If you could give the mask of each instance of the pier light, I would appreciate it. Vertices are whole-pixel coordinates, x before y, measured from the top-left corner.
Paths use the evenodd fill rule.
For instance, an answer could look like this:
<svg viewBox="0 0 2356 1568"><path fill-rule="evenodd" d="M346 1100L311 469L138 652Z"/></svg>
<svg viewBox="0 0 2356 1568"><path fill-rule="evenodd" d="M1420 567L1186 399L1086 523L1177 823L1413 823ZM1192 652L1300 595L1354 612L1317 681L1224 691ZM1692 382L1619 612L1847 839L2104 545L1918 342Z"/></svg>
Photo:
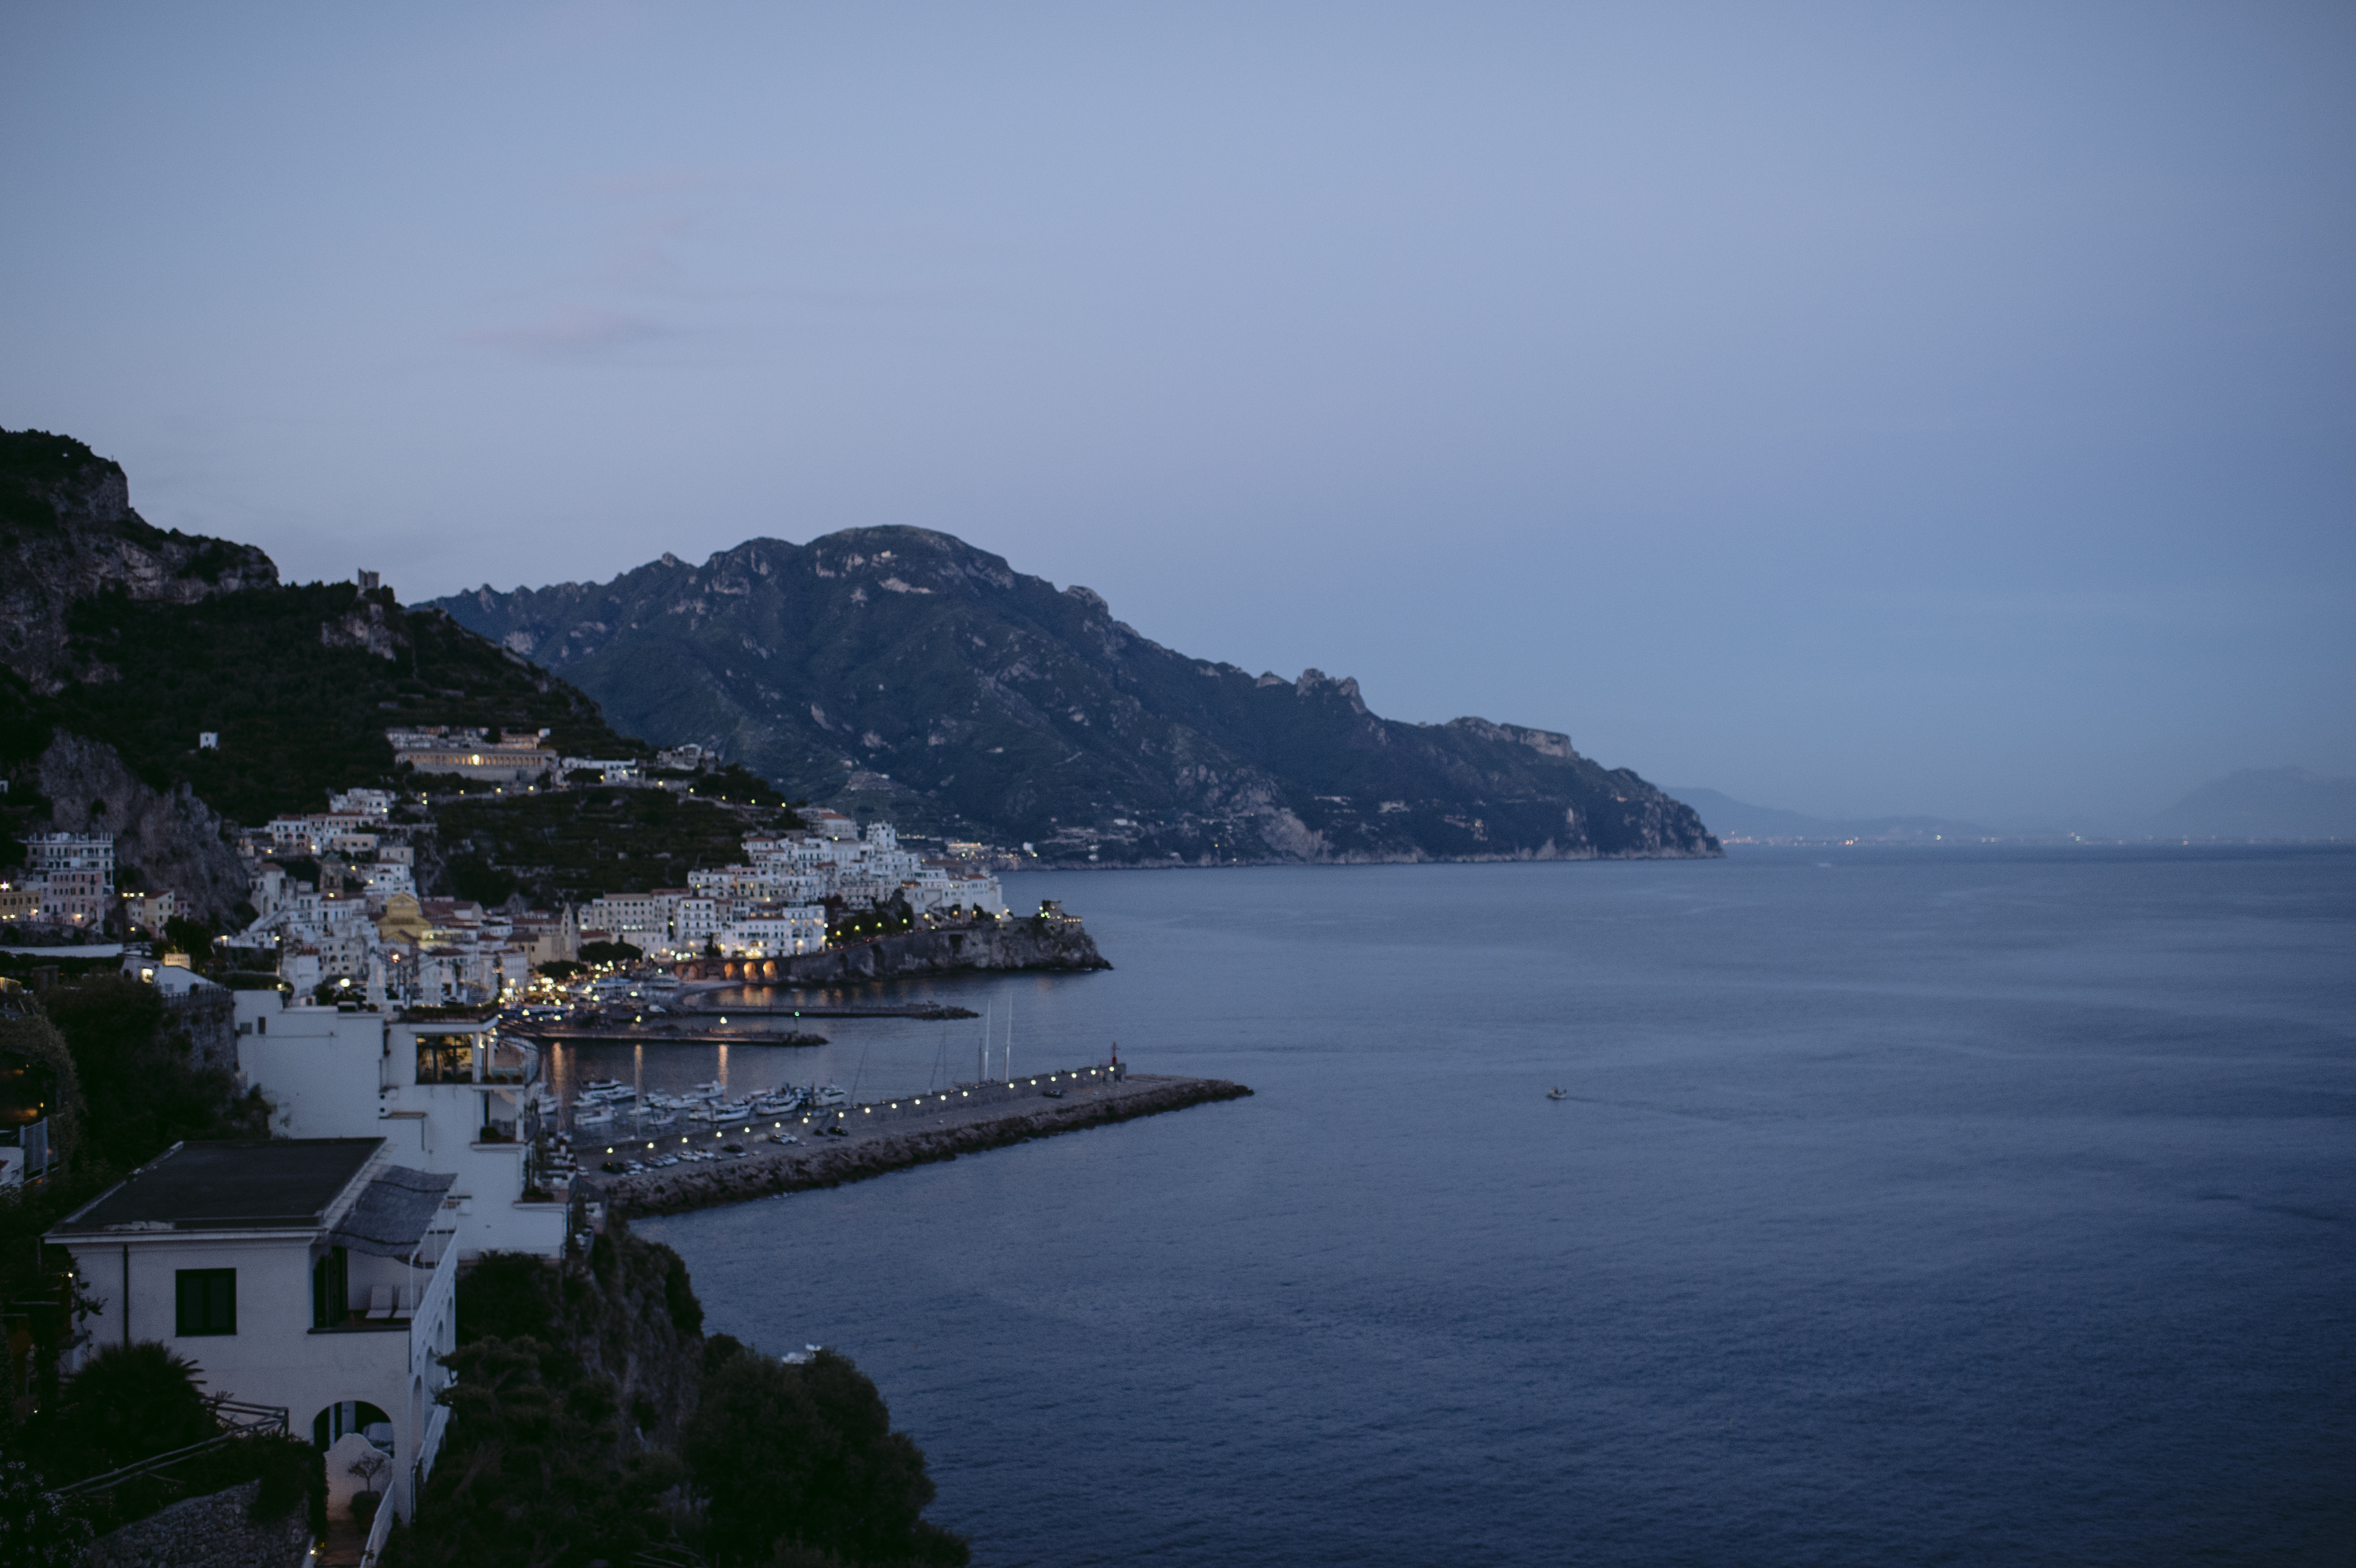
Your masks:
<svg viewBox="0 0 2356 1568"><path fill-rule="evenodd" d="M646 1145L648 1149L651 1150L655 1148L656 1144L649 1141Z"/></svg>
<svg viewBox="0 0 2356 1568"><path fill-rule="evenodd" d="M863 1113L872 1113L872 1107L862 1107Z"/></svg>
<svg viewBox="0 0 2356 1568"><path fill-rule="evenodd" d="M961 1097L969 1097L969 1091L962 1090L960 1092Z"/></svg>

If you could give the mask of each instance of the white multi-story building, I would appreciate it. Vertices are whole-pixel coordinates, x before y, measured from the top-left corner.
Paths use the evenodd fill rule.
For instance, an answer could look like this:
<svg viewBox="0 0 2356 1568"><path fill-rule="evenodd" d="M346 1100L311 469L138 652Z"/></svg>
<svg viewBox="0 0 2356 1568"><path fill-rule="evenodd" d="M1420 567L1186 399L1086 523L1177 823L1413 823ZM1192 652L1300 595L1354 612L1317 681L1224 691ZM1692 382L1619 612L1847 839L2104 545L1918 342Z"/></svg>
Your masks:
<svg viewBox="0 0 2356 1568"><path fill-rule="evenodd" d="M565 1206L527 1188L530 1101L541 1079L538 1047L518 1036L502 1035L492 1016L434 1018L439 1009L400 1011L360 1006L286 1006L279 991L235 993L239 1070L271 1106L273 1133L298 1138L367 1134L390 1138L396 1157L408 1165L453 1175L460 1250L467 1256L493 1249L555 1255L562 1246Z"/></svg>
<svg viewBox="0 0 2356 1568"><path fill-rule="evenodd" d="M728 922L720 929L714 938L723 955L733 957L783 957L823 950L827 936L826 910L819 906L766 908Z"/></svg>
<svg viewBox="0 0 2356 1568"><path fill-rule="evenodd" d="M582 924L613 933L642 948L665 946L671 934L671 906L682 890L658 890L648 893L610 894L593 900L581 910Z"/></svg>
<svg viewBox="0 0 2356 1568"><path fill-rule="evenodd" d="M605 785L637 781L641 776L641 763L636 758L597 758L576 757L562 757L559 764L559 776L568 780L577 772L595 772Z"/></svg>
<svg viewBox="0 0 2356 1568"><path fill-rule="evenodd" d="M43 1239L73 1258L80 1332L67 1354L70 1373L101 1345L157 1339L202 1368L208 1393L246 1405L284 1407L294 1432L327 1449L331 1509L340 1511L359 1484L348 1475L352 1459L370 1447L391 1461L383 1484L386 1520L409 1516L441 1442L449 1412L434 1399L451 1377L438 1359L455 1349L456 1228L461 1219L453 1178L407 1161L380 1130L371 1134L262 1142L180 1144L59 1222Z"/></svg>
<svg viewBox="0 0 2356 1568"><path fill-rule="evenodd" d="M388 821L396 798L392 791L371 789L355 789L329 794L329 807L332 813L362 817L379 822Z"/></svg>
<svg viewBox="0 0 2356 1568"><path fill-rule="evenodd" d="M821 808L802 811L800 814L809 832L814 836L828 840L855 839L858 835L856 824L846 815Z"/></svg>
<svg viewBox="0 0 2356 1568"><path fill-rule="evenodd" d="M707 942L714 940L723 923L723 908L719 900L683 891L673 907L671 943L673 950L691 952L701 951Z"/></svg>
<svg viewBox="0 0 2356 1568"><path fill-rule="evenodd" d="M491 742L485 728L427 726L409 729L388 729L385 736L395 750L396 764L408 764L422 773L449 773L488 780L520 781L549 772L559 765L559 755L532 739L510 736Z"/></svg>

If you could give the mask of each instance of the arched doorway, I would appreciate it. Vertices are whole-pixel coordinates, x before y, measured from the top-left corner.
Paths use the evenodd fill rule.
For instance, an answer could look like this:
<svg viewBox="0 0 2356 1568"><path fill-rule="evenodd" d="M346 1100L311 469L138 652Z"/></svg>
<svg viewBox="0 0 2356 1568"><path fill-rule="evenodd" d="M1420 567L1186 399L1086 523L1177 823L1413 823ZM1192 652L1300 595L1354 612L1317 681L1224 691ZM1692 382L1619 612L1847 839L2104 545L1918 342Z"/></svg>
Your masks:
<svg viewBox="0 0 2356 1568"><path fill-rule="evenodd" d="M394 1445L394 1431L391 1416L379 1407L363 1400L332 1404L319 1412L313 1422L313 1445L324 1451L348 1433L359 1433L390 1453Z"/></svg>

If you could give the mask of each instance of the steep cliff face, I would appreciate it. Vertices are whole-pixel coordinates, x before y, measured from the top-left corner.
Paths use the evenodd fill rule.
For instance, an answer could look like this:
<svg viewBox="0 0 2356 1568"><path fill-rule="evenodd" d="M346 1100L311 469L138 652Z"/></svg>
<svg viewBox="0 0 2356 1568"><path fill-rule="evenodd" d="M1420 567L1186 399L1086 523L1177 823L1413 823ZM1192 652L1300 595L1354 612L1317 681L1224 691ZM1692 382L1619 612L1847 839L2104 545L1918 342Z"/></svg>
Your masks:
<svg viewBox="0 0 2356 1568"><path fill-rule="evenodd" d="M1308 670L1294 681L1187 657L1145 639L1084 586L1060 590L948 535L916 528L851 530L802 545L759 538L694 565L669 555L607 583L472 593L437 602L468 628L565 673L626 725L657 742L714 745L798 796L955 834L1036 843L1043 857L1070 865L1714 855L1719 849L1696 815L1629 771L1606 769L1578 753L1566 735L1469 718L1431 725L1389 721L1369 712L1355 682Z"/></svg>
<svg viewBox="0 0 2356 1568"><path fill-rule="evenodd" d="M119 464L98 456L81 442L37 431L0 432L0 661L20 671L40 693L57 692L68 680L104 675L103 667L84 667L69 650L67 616L71 605L113 588L135 600L183 604L278 582L277 568L258 547L155 529L130 506L126 476Z"/></svg>
<svg viewBox="0 0 2356 1568"><path fill-rule="evenodd" d="M224 923L246 893L246 878L238 854L225 838L222 822L184 782L158 790L138 777L112 746L60 732L42 754L38 765L38 789L51 803L51 824L63 831L112 832L123 885L176 891L197 919Z"/></svg>

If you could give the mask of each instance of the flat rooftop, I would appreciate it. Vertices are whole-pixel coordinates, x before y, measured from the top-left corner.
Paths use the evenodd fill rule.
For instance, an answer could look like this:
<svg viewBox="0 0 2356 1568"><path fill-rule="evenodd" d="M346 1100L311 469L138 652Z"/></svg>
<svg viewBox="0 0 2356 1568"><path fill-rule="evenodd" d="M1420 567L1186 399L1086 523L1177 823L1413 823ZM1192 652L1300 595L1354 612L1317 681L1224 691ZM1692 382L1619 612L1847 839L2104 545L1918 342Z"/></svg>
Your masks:
<svg viewBox="0 0 2356 1568"><path fill-rule="evenodd" d="M54 1227L52 1234L131 1230L312 1229L324 1224L327 1212L384 1144L377 1136L295 1140L188 1142L166 1153Z"/></svg>

